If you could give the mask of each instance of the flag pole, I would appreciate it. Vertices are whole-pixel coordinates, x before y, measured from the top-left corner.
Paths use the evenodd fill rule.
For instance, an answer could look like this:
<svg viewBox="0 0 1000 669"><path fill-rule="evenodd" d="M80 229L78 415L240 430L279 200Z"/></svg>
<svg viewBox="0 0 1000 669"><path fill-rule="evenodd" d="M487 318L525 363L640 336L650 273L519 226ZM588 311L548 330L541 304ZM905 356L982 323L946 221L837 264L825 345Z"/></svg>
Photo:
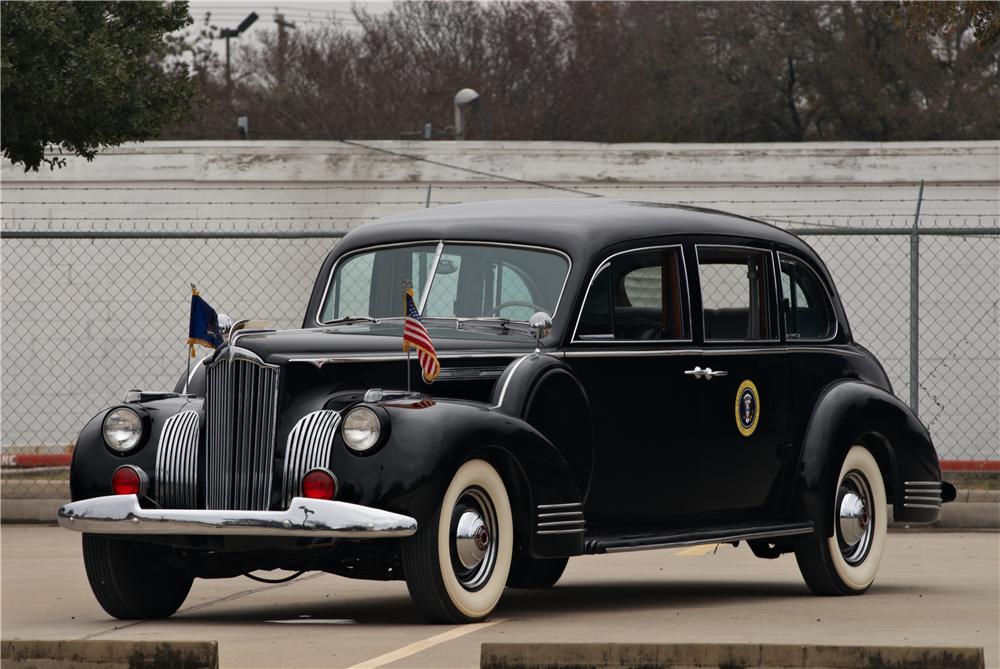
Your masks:
<svg viewBox="0 0 1000 669"><path fill-rule="evenodd" d="M183 395L187 395L189 390L188 386L191 374L191 362L193 347L190 343L188 343L187 350L185 355L187 367L187 371L183 388ZM198 294L195 284L191 283L190 285L193 296L194 295ZM189 308L189 324L190 322L190 306ZM190 324L189 329L190 331Z"/></svg>
<svg viewBox="0 0 1000 669"><path fill-rule="evenodd" d="M405 336L406 320L409 316L409 311L407 298L412 288L412 282L407 279L403 279L404 301L404 314L403 327L404 333L403 337L404 347L406 351L406 365L407 393L411 393L411 347L407 344Z"/></svg>

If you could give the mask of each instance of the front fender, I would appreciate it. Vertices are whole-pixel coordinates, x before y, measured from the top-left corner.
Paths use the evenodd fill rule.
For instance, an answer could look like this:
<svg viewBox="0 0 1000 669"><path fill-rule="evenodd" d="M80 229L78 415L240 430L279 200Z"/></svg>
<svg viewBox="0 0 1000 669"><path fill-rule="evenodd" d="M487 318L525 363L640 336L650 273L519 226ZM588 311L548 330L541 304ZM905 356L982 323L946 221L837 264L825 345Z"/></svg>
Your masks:
<svg viewBox="0 0 1000 669"><path fill-rule="evenodd" d="M584 499L589 492L596 452L596 442L590 402L585 389L572 369L562 360L551 355L537 352L520 358L509 364L495 386L491 400L492 408L499 412L523 420L547 439L566 460Z"/></svg>
<svg viewBox="0 0 1000 669"><path fill-rule="evenodd" d="M111 494L111 477L115 469L124 464L131 464L144 470L154 480L155 457L161 431L166 420L186 408L196 408L200 411L201 402L184 397L169 397L161 399L145 401L136 405L129 405L148 416L148 429L144 443L131 452L123 455L113 452L105 446L102 431L102 423L108 412L120 404L101 411L86 424L78 437L73 453L70 472L70 494L73 501ZM194 403L198 407L188 407Z"/></svg>
<svg viewBox="0 0 1000 669"><path fill-rule="evenodd" d="M539 506L560 505L582 511L580 491L565 459L547 439L524 421L483 404L453 400L425 400L381 403L391 422L391 433L385 444L370 456L351 453L339 436L333 450L332 469L342 482L338 499L404 513L424 524L435 514L455 471L468 459L482 457L493 462L507 479L512 505L523 511L519 516L526 530L522 535L535 555L567 555L582 552L582 533L537 534Z"/></svg>
<svg viewBox="0 0 1000 669"><path fill-rule="evenodd" d="M821 394L808 423L804 436L797 484L802 513L813 522L820 536L832 536L837 479L846 453L855 443L865 445L873 454L881 469L896 520L911 522L931 522L937 519L940 508L921 508L905 506L905 482L941 482L941 472L938 458L928 431L907 405L881 388L854 380L843 380L830 385Z"/></svg>

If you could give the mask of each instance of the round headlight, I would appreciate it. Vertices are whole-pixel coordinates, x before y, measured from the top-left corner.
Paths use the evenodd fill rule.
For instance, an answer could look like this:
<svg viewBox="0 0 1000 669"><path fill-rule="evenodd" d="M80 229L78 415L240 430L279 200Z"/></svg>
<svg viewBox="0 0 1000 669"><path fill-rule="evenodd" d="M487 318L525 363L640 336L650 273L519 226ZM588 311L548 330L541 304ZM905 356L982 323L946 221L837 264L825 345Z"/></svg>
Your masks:
<svg viewBox="0 0 1000 669"><path fill-rule="evenodd" d="M346 444L353 450L361 452L368 450L377 444L381 433L381 422L377 414L371 408L360 406L349 411L343 420L342 435Z"/></svg>
<svg viewBox="0 0 1000 669"><path fill-rule="evenodd" d="M142 421L138 413L128 407L119 407L108 413L103 422L103 436L108 447L117 452L124 453L136 447L141 439L143 430Z"/></svg>

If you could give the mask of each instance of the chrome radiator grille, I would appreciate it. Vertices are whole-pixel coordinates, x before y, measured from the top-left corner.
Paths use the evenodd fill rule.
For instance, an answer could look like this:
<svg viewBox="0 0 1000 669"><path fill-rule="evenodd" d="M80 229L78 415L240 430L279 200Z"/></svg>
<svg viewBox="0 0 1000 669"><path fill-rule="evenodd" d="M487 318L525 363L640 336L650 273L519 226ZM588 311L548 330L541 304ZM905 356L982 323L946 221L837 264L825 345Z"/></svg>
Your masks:
<svg viewBox="0 0 1000 669"><path fill-rule="evenodd" d="M214 509L267 510L270 502L277 411L278 367L265 364L251 352L241 349L228 349L206 372L206 508Z"/></svg>
<svg viewBox="0 0 1000 669"><path fill-rule="evenodd" d="M199 439L199 413L193 410L185 410L171 417L165 422L161 432L155 461L154 489L157 500L161 506L169 508L197 508L197 451Z"/></svg>
<svg viewBox="0 0 1000 669"><path fill-rule="evenodd" d="M300 419L289 433L285 454L283 481L283 504L287 506L293 497L301 495L300 484L302 477L311 469L321 467L325 468L329 466L333 442L341 417L339 412L331 410L320 410L311 413Z"/></svg>

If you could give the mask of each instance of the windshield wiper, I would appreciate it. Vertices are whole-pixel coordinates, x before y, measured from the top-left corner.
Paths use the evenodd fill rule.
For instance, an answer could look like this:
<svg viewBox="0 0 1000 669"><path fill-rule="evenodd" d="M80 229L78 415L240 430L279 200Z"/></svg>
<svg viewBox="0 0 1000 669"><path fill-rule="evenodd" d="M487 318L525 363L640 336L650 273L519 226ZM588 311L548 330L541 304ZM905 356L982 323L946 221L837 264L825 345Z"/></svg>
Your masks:
<svg viewBox="0 0 1000 669"><path fill-rule="evenodd" d="M361 322L367 322L377 324L381 322L378 319L367 316L348 316L336 319L324 323L325 326L347 324Z"/></svg>
<svg viewBox="0 0 1000 669"><path fill-rule="evenodd" d="M504 335L514 334L528 336L534 336L534 330L529 324L523 321L517 321L500 317L475 317L477 318L458 319L457 328L464 330L475 332L498 332Z"/></svg>

